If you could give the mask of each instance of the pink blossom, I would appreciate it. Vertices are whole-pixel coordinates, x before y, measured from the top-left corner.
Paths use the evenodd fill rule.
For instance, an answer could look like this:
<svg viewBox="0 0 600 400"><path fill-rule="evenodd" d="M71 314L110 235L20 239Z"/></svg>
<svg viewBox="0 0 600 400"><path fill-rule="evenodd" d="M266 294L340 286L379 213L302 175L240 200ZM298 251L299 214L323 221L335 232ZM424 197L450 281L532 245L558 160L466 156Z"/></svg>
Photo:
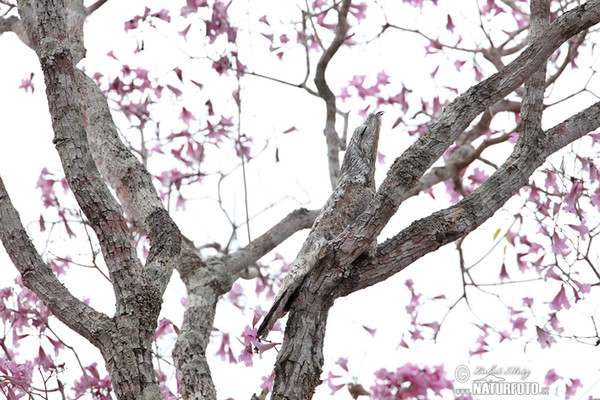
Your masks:
<svg viewBox="0 0 600 400"><path fill-rule="evenodd" d="M167 22L171 22L171 18L169 14L169 11L163 8L159 12L152 14L152 16L158 18Z"/></svg>
<svg viewBox="0 0 600 400"><path fill-rule="evenodd" d="M593 193L590 197L590 201L592 205L593 205L597 208L600 209L600 187L598 187Z"/></svg>
<svg viewBox="0 0 600 400"><path fill-rule="evenodd" d="M252 327L256 327L257 324L259 320L267 314L267 312L261 309L263 308L259 305L258 306L254 308L253 316Z"/></svg>
<svg viewBox="0 0 600 400"><path fill-rule="evenodd" d="M430 391L439 396L443 390L454 388L451 381L446 379L443 365L432 367L420 367L412 363L408 363L392 371L381 369L375 372L375 385L371 387L372 399L379 400L397 398L405 399L416 398L428 398L431 396ZM402 397L396 397L401 394Z"/></svg>
<svg viewBox="0 0 600 400"><path fill-rule="evenodd" d="M70 266L70 264L72 260L70 256L65 256L64 258L60 258L52 259L48 261L48 265L52 268L53 272L58 276L65 275Z"/></svg>
<svg viewBox="0 0 600 400"><path fill-rule="evenodd" d="M556 311L560 310L564 307L566 309L570 309L571 306L567 297L564 285L561 285L561 288L558 293L553 300L549 303L552 310L556 310Z"/></svg>
<svg viewBox="0 0 600 400"><path fill-rule="evenodd" d="M471 357L475 355L479 355L481 358L481 356L489 351L485 346L480 344L480 345L476 346L478 347L474 350L470 350L469 353L469 357Z"/></svg>
<svg viewBox="0 0 600 400"><path fill-rule="evenodd" d="M244 366L249 367L253 365L253 355L252 346L250 345L246 345L242 350L238 357L238 361L242 362L246 365Z"/></svg>
<svg viewBox="0 0 600 400"><path fill-rule="evenodd" d="M523 300L523 305L529 307L531 307L533 305L534 299L529 297L525 297L521 300Z"/></svg>
<svg viewBox="0 0 600 400"><path fill-rule="evenodd" d="M232 27L229 21L228 9L232 2L232 0L229 3L225 4L219 1L215 1L211 18L210 20L206 21L206 34L209 38L211 44L214 43L217 37L223 34L227 36L227 41L231 43L235 42L237 35L237 28Z"/></svg>
<svg viewBox="0 0 600 400"><path fill-rule="evenodd" d="M270 24L267 19L267 15L262 15L264 16L260 17L258 21L267 25L270 26Z"/></svg>
<svg viewBox="0 0 600 400"><path fill-rule="evenodd" d="M327 29L335 31L336 27L337 27L337 23L329 23L325 22L325 17L326 19L328 12L323 12L325 13L320 13L320 14L317 19L317 24Z"/></svg>
<svg viewBox="0 0 600 400"><path fill-rule="evenodd" d="M501 267L500 275L499 276L502 281L510 279L510 277L507 272L505 263L503 263Z"/></svg>
<svg viewBox="0 0 600 400"><path fill-rule="evenodd" d="M560 334L561 333L564 331L564 327L563 329L559 324L559 321L556 312L555 312L551 314L551 316L549 322L551 326L554 330L555 331Z"/></svg>
<svg viewBox="0 0 600 400"><path fill-rule="evenodd" d="M334 363L338 365L347 372L349 372L348 367L348 358L346 357L341 357Z"/></svg>
<svg viewBox="0 0 600 400"><path fill-rule="evenodd" d="M183 107L180 115L180 119L188 126L191 120L196 120L195 116L189 111L184 107Z"/></svg>
<svg viewBox="0 0 600 400"><path fill-rule="evenodd" d="M498 333L500 337L499 341L501 344L504 340L511 339L511 337L510 333L505 330L501 331L498 332Z"/></svg>
<svg viewBox="0 0 600 400"><path fill-rule="evenodd" d="M529 265L527 261L523 260L523 257L527 255L528 254L521 253L517 253L516 257L519 270L523 273L524 273L529 269Z"/></svg>
<svg viewBox="0 0 600 400"><path fill-rule="evenodd" d="M567 225L579 233L581 240L585 240L587 236L590 232L588 227L586 226L585 221L582 220L579 225L569 224Z"/></svg>
<svg viewBox="0 0 600 400"><path fill-rule="evenodd" d="M235 148L236 154L239 158L243 156L248 161L251 157L250 153L251 149L249 145L247 144L252 142L252 138L242 137L238 142L237 140L237 144Z"/></svg>
<svg viewBox="0 0 600 400"><path fill-rule="evenodd" d="M538 340L542 348L543 349L547 347L550 348L552 343L556 343L556 339L549 333L543 330L538 326L536 326L536 331L538 338Z"/></svg>
<svg viewBox="0 0 600 400"><path fill-rule="evenodd" d="M227 293L227 297L230 302L239 309L242 310L245 308L241 305L240 300L243 296L244 291L242 286L239 283L235 282L231 290Z"/></svg>
<svg viewBox="0 0 600 400"><path fill-rule="evenodd" d="M446 29L453 33L455 26L450 15L448 15L447 18L447 22Z"/></svg>
<svg viewBox="0 0 600 400"><path fill-rule="evenodd" d="M377 84L380 85L386 85L390 83L389 80L390 76L386 74L384 70L381 70L377 75Z"/></svg>
<svg viewBox="0 0 600 400"><path fill-rule="evenodd" d="M189 25L183 30L178 33L182 36L183 36L184 39L187 40L187 34L188 34L191 27L191 24L187 24Z"/></svg>
<svg viewBox="0 0 600 400"><path fill-rule="evenodd" d="M477 81L481 81L484 77L483 73L479 70L479 68L475 66L474 68L475 72L475 80Z"/></svg>
<svg viewBox="0 0 600 400"><path fill-rule="evenodd" d="M199 7L207 7L207 3L206 0L186 0L186 5L180 9L180 15L183 17L187 17L188 15L197 11Z"/></svg>
<svg viewBox="0 0 600 400"><path fill-rule="evenodd" d="M569 192L564 198L563 204L565 205L565 210L574 214L579 215L577 210L578 206L577 202L583 190L583 185L579 182L575 182Z"/></svg>
<svg viewBox="0 0 600 400"><path fill-rule="evenodd" d="M170 320L166 318L162 318L159 322L159 324L155 332L154 336L154 340L155 340L169 333L170 333L174 332L173 325L173 324Z"/></svg>
<svg viewBox="0 0 600 400"><path fill-rule="evenodd" d="M331 389L331 393L332 395L344 387L345 387L345 383L337 384L333 384L333 379L340 378L340 376L336 375L335 375L330 371L329 370L328 377L323 380L323 383L327 383L328 387Z"/></svg>
<svg viewBox="0 0 600 400"><path fill-rule="evenodd" d="M220 347L216 354L218 357L219 355L222 361L227 360L231 363L235 363L237 362L234 356L230 346L230 335L227 333L223 333Z"/></svg>
<svg viewBox="0 0 600 400"><path fill-rule="evenodd" d="M272 392L274 383L274 379L275 375L273 371L269 376L264 376L261 378L263 382L261 383L260 388L263 389L267 388L270 392Z"/></svg>
<svg viewBox="0 0 600 400"><path fill-rule="evenodd" d="M125 32L129 31L130 30L138 28L139 24L140 16L137 16L132 19L128 21L125 22L124 27Z"/></svg>
<svg viewBox="0 0 600 400"><path fill-rule="evenodd" d="M567 400L571 398L576 393L579 388L584 387L579 379L570 379L570 383L566 385L565 398L565 400Z"/></svg>
<svg viewBox="0 0 600 400"><path fill-rule="evenodd" d="M176 200L176 210L185 210L187 201L183 196L181 193L179 193Z"/></svg>
<svg viewBox="0 0 600 400"><path fill-rule="evenodd" d="M426 52L426 55L433 54L434 54L442 50L442 46L439 40L431 40L428 45L427 44L425 48Z"/></svg>
<svg viewBox="0 0 600 400"><path fill-rule="evenodd" d="M513 327L513 332L514 330L518 330L520 331L520 335L523 335L523 331L527 328L526 327L525 325L527 321L526 319L522 317L519 317L515 319L510 321L512 323Z"/></svg>
<svg viewBox="0 0 600 400"><path fill-rule="evenodd" d="M183 93L181 90L169 84L166 84L167 88L171 90L175 95L176 97L180 97Z"/></svg>
<svg viewBox="0 0 600 400"><path fill-rule="evenodd" d="M557 255L564 257L571 253L571 251L568 246L567 242L567 238L559 236L558 232L554 232L553 236L552 237L552 251Z"/></svg>
<svg viewBox="0 0 600 400"><path fill-rule="evenodd" d="M472 181L472 182L476 184L480 184L487 180L488 176L484 171L479 168L475 168L472 174L467 177Z"/></svg>
<svg viewBox="0 0 600 400"><path fill-rule="evenodd" d="M44 369L44 371L49 371L52 369L56 369L56 367L54 363L51 358L47 355L41 346L40 346L38 351L38 355L35 359L34 362L37 366L38 365Z"/></svg>
<svg viewBox="0 0 600 400"><path fill-rule="evenodd" d="M550 386L555 382L561 378L561 377L557 375L554 368L553 368L549 370L545 376L544 381L544 385L546 386Z"/></svg>
<svg viewBox="0 0 600 400"><path fill-rule="evenodd" d="M21 84L19 87L19 89L24 89L26 93L30 88L32 94L34 91L34 86L32 82L32 81L34 74L35 73L31 73L29 78L23 79L21 80Z"/></svg>
<svg viewBox="0 0 600 400"><path fill-rule="evenodd" d="M461 72L461 69L466 62L467 61L459 60L455 60L454 65L457 71Z"/></svg>
<svg viewBox="0 0 600 400"><path fill-rule="evenodd" d="M584 293L589 293L591 289L591 284L587 283L582 283L572 278L571 279L574 284L575 282L575 284L580 292L586 294Z"/></svg>
<svg viewBox="0 0 600 400"><path fill-rule="evenodd" d="M366 15L366 10L367 6L365 2L361 2L363 3L356 4L352 4L351 3L349 12L359 21L365 19Z"/></svg>
<svg viewBox="0 0 600 400"><path fill-rule="evenodd" d="M548 191L552 188L554 193L558 193L561 191L560 190L557 184L556 177L556 173L553 171L547 169L543 171L546 175L545 183L545 187Z"/></svg>

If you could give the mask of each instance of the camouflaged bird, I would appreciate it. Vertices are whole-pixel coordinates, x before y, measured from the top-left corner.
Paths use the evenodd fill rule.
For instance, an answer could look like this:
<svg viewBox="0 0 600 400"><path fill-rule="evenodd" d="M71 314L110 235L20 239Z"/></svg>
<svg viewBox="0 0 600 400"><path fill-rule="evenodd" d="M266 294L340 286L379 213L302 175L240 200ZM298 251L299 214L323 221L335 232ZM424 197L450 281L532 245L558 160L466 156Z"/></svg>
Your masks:
<svg viewBox="0 0 600 400"><path fill-rule="evenodd" d="M324 249L329 242L333 240L355 221L358 216L367 208L375 194L375 181L374 176L380 127L380 118L383 112L378 112L368 116L366 121L355 130L347 147L340 172L340 177L336 187L317 217L306 240L286 276L271 308L257 331L257 337L265 338L277 320L288 311L293 295L301 285L305 277L323 255Z"/></svg>

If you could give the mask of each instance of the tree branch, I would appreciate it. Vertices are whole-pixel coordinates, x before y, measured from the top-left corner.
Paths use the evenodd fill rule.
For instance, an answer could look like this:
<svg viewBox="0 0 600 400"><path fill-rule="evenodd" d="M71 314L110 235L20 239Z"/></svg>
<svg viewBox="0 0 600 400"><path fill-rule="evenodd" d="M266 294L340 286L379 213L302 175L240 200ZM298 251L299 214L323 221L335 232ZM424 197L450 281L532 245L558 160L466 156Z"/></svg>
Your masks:
<svg viewBox="0 0 600 400"><path fill-rule="evenodd" d="M36 10L31 9L31 4L19 1L19 11L31 42L39 57L44 73L49 107L55 135L53 141L59 154L68 183L78 203L97 235L110 273L118 304L122 304L122 300L134 292L135 281L132 274L134 270L139 270L141 264L137 257L135 248L120 207L104 183L90 154L76 87L73 64L66 29L66 21L62 18L63 12L60 5L43 1L36 3Z"/></svg>
<svg viewBox="0 0 600 400"><path fill-rule="evenodd" d="M0 18L0 34L6 32L14 31L13 30L13 26L19 22L19 19L15 16L11 16L7 18Z"/></svg>
<svg viewBox="0 0 600 400"><path fill-rule="evenodd" d="M142 164L120 140L117 129L109 109L106 98L95 82L77 68L75 74L79 97L89 140L89 148L96 164L104 177L110 182L126 212L131 223L149 236L151 243L151 252L145 265L146 270L158 268L164 272L160 274L161 279L156 281L161 293L166 289L172 267L167 265L180 250L180 232L169 216L152 183L151 176Z"/></svg>
<svg viewBox="0 0 600 400"><path fill-rule="evenodd" d="M600 101L554 127L540 134L539 147L533 149L524 145L523 140L518 144L510 157L498 170L470 195L455 205L417 221L390 239L378 246L375 256L357 261L351 273L344 283L337 286L335 297L341 297L380 282L392 276L423 256L438 249L444 245L467 235L488 219L509 199L522 187L527 184L532 173L543 164L547 157L588 133L600 127Z"/></svg>
<svg viewBox="0 0 600 400"><path fill-rule="evenodd" d="M42 0L34 2L19 0L18 5L20 14L31 44L38 55L44 74L49 107L55 136L53 141L59 154L67 180L78 203L97 235L110 275L117 301L114 325L94 338L106 362L117 396L121 399L161 399L152 363L151 344L162 302L162 296L181 248L181 234L162 205L149 208L145 222L151 244L150 251L145 267L140 261L121 208L105 184L92 157L84 124L97 123L92 112L85 119L77 90L77 80L72 53L78 58L86 49L78 49L76 44L81 42L82 37L75 38L75 44L69 41L70 30L68 34L63 1ZM139 179L143 168L136 169L130 164L129 179ZM74 24L84 24L80 14L75 17ZM137 186L134 192L148 193Z"/></svg>
<svg viewBox="0 0 600 400"><path fill-rule="evenodd" d="M591 0L586 3L563 14L553 22L539 39L533 40L527 48L513 61L500 71L461 94L446 108L437 122L396 160L390 169L374 200L362 216L340 238L335 246L338 262L342 265L348 265L367 249L373 237L377 237L412 188L416 186L423 173L431 166L468 126L477 115L506 96L522 84L524 80L535 72L559 46L575 34L592 26L600 21L600 0Z"/></svg>
<svg viewBox="0 0 600 400"><path fill-rule="evenodd" d="M285 359L278 359L279 376L288 374L285 361L289 360L294 366L302 386L297 393L303 398L308 397L318 380L319 369L308 366L318 364L325 330L311 323L324 323L332 298L344 296L391 276L425 254L465 235L476 228L506 202L528 179L535 169L546 159L541 143L531 149L524 146L524 140L518 143L511 157L483 184L470 195L454 206L416 222L390 240L379 246L374 257L370 257L367 250L406 196L423 174L464 131L475 117L513 91L542 66L555 49L575 34L600 21L600 0L593 0L562 15L513 61L496 74L463 93L445 109L439 121L400 157L393 164L385 180L367 210L335 240L329 244L300 287L294 298L288 303L292 311L284 340L290 343L290 350L286 348ZM304 329L302 338L296 335L295 330L302 329L300 324L292 325L292 314L299 314L311 329ZM285 398L290 387L281 388L282 383L276 383L273 398ZM598 122L588 124L591 130L600 123L600 103L597 107ZM596 110L591 108L577 115L578 119ZM309 357L313 363L300 362ZM580 134L590 131L582 128ZM503 188L499 196L497 188ZM311 309L311 304L319 305Z"/></svg>
<svg viewBox="0 0 600 400"><path fill-rule="evenodd" d="M108 317L92 308L73 296L60 282L49 267L45 264L36 250L20 220L18 213L12 204L3 182L0 177L0 238L9 256L21 275L24 284L36 294L56 317L72 329L94 344L99 345L98 335L113 325Z"/></svg>
<svg viewBox="0 0 600 400"><path fill-rule="evenodd" d="M97 1L88 7L86 9L86 14L89 15L96 11L98 9L108 1L109 0L97 0Z"/></svg>
<svg viewBox="0 0 600 400"><path fill-rule="evenodd" d="M335 96L328 85L325 76L326 70L331 60L346 39L348 29L347 18L351 0L343 0L338 11L338 22L336 28L336 33L334 39L328 48L324 50L316 68L314 81L317 87L319 95L326 103L326 120L324 132L326 138L328 154L330 181L333 190L336 186L339 177L339 152L341 148L340 139L335 129L336 115L336 101Z"/></svg>
<svg viewBox="0 0 600 400"><path fill-rule="evenodd" d="M269 252L295 233L303 229L306 229L311 227L319 211L320 210L309 210L302 208L291 213L261 236L255 239L245 247L238 250L224 258L224 262L228 271L233 275L237 274L249 265L253 263Z"/></svg>
<svg viewBox="0 0 600 400"><path fill-rule="evenodd" d="M205 264L193 253L189 251L184 251L180 259L178 270L187 290L188 300L184 316L184 320L172 353L181 381L181 386L184 398L188 400L211 400L216 399L216 391L212 380L209 366L206 359L206 350L213 327L216 305L220 296L230 290L232 284L231 275L225 272L225 267L222 260L215 258Z"/></svg>

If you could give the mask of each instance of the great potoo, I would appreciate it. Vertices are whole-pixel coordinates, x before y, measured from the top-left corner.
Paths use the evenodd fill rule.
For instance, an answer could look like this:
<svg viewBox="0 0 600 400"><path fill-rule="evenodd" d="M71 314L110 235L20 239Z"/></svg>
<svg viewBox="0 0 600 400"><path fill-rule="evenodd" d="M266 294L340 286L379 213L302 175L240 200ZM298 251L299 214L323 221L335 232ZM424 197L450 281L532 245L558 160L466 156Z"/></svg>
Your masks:
<svg viewBox="0 0 600 400"><path fill-rule="evenodd" d="M287 312L294 294L300 287L305 277L311 270L322 256L323 251L327 244L338 237L367 207L375 195L375 182L374 177L380 126L380 118L383 113L379 112L369 115L364 123L356 128L347 147L340 172L340 177L336 187L317 217L308 236L284 280L271 308L259 328L257 336L261 338L265 338L277 320Z"/></svg>

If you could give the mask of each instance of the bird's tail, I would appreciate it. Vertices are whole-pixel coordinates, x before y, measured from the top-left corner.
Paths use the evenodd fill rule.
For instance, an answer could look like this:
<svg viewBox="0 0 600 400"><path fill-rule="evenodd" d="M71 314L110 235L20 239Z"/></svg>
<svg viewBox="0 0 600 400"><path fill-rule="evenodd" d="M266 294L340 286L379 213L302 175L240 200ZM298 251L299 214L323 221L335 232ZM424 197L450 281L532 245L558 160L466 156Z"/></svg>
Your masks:
<svg viewBox="0 0 600 400"><path fill-rule="evenodd" d="M294 290L287 290L280 294L282 295L276 297L272 306L268 312L265 316L262 322L257 331L257 338L262 339L266 338L278 319L282 317L286 312L286 305L292 294Z"/></svg>

